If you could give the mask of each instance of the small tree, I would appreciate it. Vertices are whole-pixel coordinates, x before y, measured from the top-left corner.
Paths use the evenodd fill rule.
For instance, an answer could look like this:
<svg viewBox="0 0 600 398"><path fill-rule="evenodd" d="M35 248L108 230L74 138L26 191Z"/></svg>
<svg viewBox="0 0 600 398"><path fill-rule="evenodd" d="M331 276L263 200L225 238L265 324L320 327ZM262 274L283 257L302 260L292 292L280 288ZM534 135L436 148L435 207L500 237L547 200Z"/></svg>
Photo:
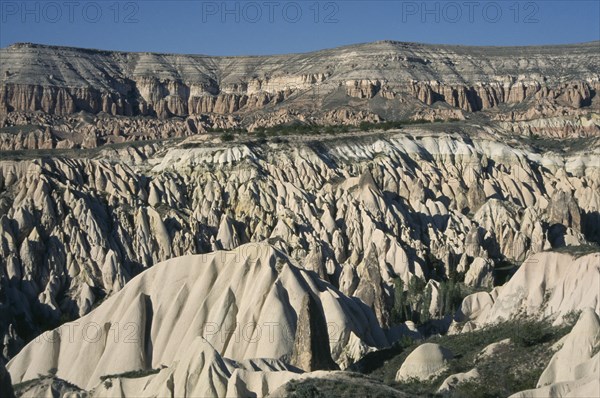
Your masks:
<svg viewBox="0 0 600 398"><path fill-rule="evenodd" d="M422 303L420 319L421 322L425 322L429 320L430 318L429 308L430 308L432 297L432 289L431 285L427 285L423 296Z"/></svg>
<svg viewBox="0 0 600 398"><path fill-rule="evenodd" d="M394 304L391 315L393 323L398 324L404 322L406 318L405 315L405 308L404 285L402 279L398 277L394 281Z"/></svg>
<svg viewBox="0 0 600 398"><path fill-rule="evenodd" d="M221 137L221 140L224 142L229 142L234 140L234 135L230 133L223 133Z"/></svg>

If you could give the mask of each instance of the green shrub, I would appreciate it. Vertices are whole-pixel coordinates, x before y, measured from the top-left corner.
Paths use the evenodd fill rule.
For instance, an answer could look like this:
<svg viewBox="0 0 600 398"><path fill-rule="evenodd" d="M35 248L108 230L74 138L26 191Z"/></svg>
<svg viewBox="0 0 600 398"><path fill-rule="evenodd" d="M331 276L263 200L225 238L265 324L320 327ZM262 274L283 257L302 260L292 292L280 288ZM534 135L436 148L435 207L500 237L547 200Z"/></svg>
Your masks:
<svg viewBox="0 0 600 398"><path fill-rule="evenodd" d="M550 325L545 322L530 320L523 320L516 323L513 334L511 338L514 343L522 347L528 347L543 343L552 338L553 333Z"/></svg>
<svg viewBox="0 0 600 398"><path fill-rule="evenodd" d="M406 320L407 316L406 317L405 301L404 284L401 278L395 278L394 281L394 305L391 311L391 320L392 324L400 324Z"/></svg>
<svg viewBox="0 0 600 398"><path fill-rule="evenodd" d="M319 398L323 396L311 379L306 380L298 380L300 381L293 380L288 383L285 390L289 393L288 397L292 398Z"/></svg>
<svg viewBox="0 0 600 398"><path fill-rule="evenodd" d="M568 312L562 317L566 325L570 326L574 326L578 320L580 316L581 312L581 310L572 310Z"/></svg>
<svg viewBox="0 0 600 398"><path fill-rule="evenodd" d="M457 385L452 392L452 397L459 398L469 398L473 397L484 398L494 398L503 396L504 391L501 391L490 384L486 384L476 381L465 381Z"/></svg>
<svg viewBox="0 0 600 398"><path fill-rule="evenodd" d="M263 131L258 131L260 132L255 133L255 137L258 139L265 139L267 138L267 134Z"/></svg>
<svg viewBox="0 0 600 398"><path fill-rule="evenodd" d="M276 137L288 135L315 135L323 133L330 135L343 134L353 131L363 131L400 129L407 125L438 123L447 121L443 119L436 119L432 121L421 119L406 119L404 120L372 122L363 121L358 126L340 125L320 125L296 121L296 122L269 127L265 127L261 128L254 133L257 138ZM222 141L233 141L233 134L242 134L247 133L247 130L239 127L226 129L218 127L211 127L206 130L211 133L222 133ZM449 119L448 121L455 121L455 119Z"/></svg>
<svg viewBox="0 0 600 398"><path fill-rule="evenodd" d="M516 320L480 328L472 332L451 335L430 337L426 342L437 343L447 348L454 354L454 358L449 362L447 370L438 376L425 382L409 381L399 383L395 382L395 375L407 356L424 341L414 343L401 349L388 348L389 355L374 353L366 357L369 361L356 368L400 391L413 396L434 396L442 381L449 375L468 371L476 367L481 375L479 379L461 385L449 393L449 397L507 397L519 391L535 388L537 381L554 353L551 347L570 330L570 327L552 327L549 322L532 320ZM511 338L511 344L503 345L492 357L484 358L478 357L481 350L489 344L503 340Z"/></svg>
<svg viewBox="0 0 600 398"><path fill-rule="evenodd" d="M299 398L321 398L323 395L319 391L316 386L308 382L307 382L296 385L295 389L291 395L290 393L290 397Z"/></svg>
<svg viewBox="0 0 600 398"><path fill-rule="evenodd" d="M221 136L221 140L224 142L229 142L234 140L235 138L235 136L233 134L229 133L223 133Z"/></svg>

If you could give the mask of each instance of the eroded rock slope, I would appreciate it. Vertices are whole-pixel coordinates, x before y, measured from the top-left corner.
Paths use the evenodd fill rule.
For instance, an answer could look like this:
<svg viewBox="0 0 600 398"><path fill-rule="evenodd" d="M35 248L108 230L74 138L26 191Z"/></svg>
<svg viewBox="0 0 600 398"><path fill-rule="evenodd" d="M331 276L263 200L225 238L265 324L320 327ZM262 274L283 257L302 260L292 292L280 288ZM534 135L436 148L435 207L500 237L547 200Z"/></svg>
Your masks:
<svg viewBox="0 0 600 398"><path fill-rule="evenodd" d="M351 136L346 140L322 137L319 142L300 137L293 143L212 144L207 142L162 143L52 159L10 160L0 162L0 261L2 273L4 356L9 358L38 333L61 322L87 314L104 297L120 291L136 274L158 262L185 255L232 249L249 242L268 241L304 269L311 270L345 294L359 298L373 310L381 327L390 328L396 279L402 279L405 291L412 280L442 280L451 275L464 275L465 282L476 289L502 283L495 269L518 265L530 255L550 248L598 242L599 176L597 148L570 154L536 153L531 148L511 146L494 141L485 132L474 138L455 133L436 133L415 129L396 132ZM438 294L439 282L429 281L432 297L428 311L433 318L449 314Z"/></svg>
<svg viewBox="0 0 600 398"><path fill-rule="evenodd" d="M359 300L349 298L311 273L293 266L286 256L268 244L247 244L229 252L223 251L197 256L185 256L159 264L131 281L118 293L109 298L90 314L42 335L30 343L7 365L14 383L31 380L57 369L55 376L89 390L101 381L101 376L120 374L132 371L159 369L177 362L182 366L181 358L190 354L190 347L208 345L220 355L240 362L263 358L280 359L290 363L305 364L293 360L301 353L305 355L327 353L343 367L361 357L371 347L382 347L389 344L372 311ZM314 324L320 321L326 332L322 335L312 335L307 332L319 329ZM314 304L310 309L305 304L307 295ZM304 317L313 325L303 328ZM195 364L198 358L192 355L188 359ZM199 335L206 344L197 342Z"/></svg>
<svg viewBox="0 0 600 398"><path fill-rule="evenodd" d="M598 99L600 60L597 42L560 46L524 47L486 47L441 46L384 41L308 53L257 57L218 57L191 55L116 52L26 44L16 44L0 50L0 143L3 150L57 147L92 147L106 143L189 135L211 128L243 127L250 130L290 123L330 125L405 119L466 119L476 114L487 121L500 124L508 132L558 137L597 136L600 124Z"/></svg>

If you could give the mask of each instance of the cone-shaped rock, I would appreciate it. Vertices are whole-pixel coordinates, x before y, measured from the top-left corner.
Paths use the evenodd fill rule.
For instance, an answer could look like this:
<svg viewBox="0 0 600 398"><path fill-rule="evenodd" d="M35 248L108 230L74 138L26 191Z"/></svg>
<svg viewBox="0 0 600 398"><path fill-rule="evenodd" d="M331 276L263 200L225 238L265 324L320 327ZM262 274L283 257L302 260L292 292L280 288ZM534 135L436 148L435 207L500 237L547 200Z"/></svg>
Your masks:
<svg viewBox="0 0 600 398"><path fill-rule="evenodd" d="M306 371L323 370L335 370L339 369L338 365L332 360L330 349L327 325L324 317L315 299L309 293L304 297L298 319L291 364L300 368Z"/></svg>

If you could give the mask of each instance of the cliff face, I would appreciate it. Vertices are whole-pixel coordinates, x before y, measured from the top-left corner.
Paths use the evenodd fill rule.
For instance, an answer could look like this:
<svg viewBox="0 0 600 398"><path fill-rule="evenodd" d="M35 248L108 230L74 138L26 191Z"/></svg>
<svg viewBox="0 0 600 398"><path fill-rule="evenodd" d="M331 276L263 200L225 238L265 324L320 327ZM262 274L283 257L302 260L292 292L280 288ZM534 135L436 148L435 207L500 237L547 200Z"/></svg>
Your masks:
<svg viewBox="0 0 600 398"><path fill-rule="evenodd" d="M211 129L243 128L250 131L284 124L355 125L365 122L413 119L440 120L477 118L480 122L500 125L499 131L510 134L561 138L599 135L600 129L600 102L595 95L600 88L598 42L564 46L496 48L422 45L396 42L377 42L303 54L253 57L216 57L189 55L114 52L24 44L17 44L0 50L0 150L91 147L107 144L193 135Z"/></svg>
<svg viewBox="0 0 600 398"><path fill-rule="evenodd" d="M41 111L57 115L64 115L83 110L92 113L102 112L113 115L153 115L162 118L210 113L225 114L254 111L280 104L302 108L310 102L327 103L326 99L341 91L344 95L340 103L347 104L354 99L371 100L379 96L387 101L404 102L408 99L416 99L424 106L441 103L467 111L481 111L501 105L546 100L575 108L589 106L599 87L600 59L597 42L570 46L495 48L436 46L390 42L378 42L304 54L255 57L223 57L138 53L124 53L20 44L0 50L0 111Z"/></svg>

